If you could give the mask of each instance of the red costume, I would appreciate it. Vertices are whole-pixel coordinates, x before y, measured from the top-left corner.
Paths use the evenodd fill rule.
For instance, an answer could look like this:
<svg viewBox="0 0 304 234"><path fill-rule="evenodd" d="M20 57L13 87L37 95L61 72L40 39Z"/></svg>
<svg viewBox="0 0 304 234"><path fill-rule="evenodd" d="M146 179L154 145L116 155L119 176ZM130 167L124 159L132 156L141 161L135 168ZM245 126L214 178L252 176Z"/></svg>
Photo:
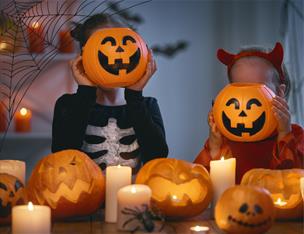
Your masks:
<svg viewBox="0 0 304 234"><path fill-rule="evenodd" d="M236 182L240 183L242 176L249 170L255 168L281 169L296 168L303 168L304 150L304 130L299 126L292 123L292 131L284 137L281 141L277 142L277 135L273 135L265 140L256 142L237 142L231 141L225 138L224 139L219 152L214 159L211 158L208 140L207 140L203 149L197 157L194 162L202 164L209 170L210 160L218 160L222 155L226 158L232 157L236 158ZM266 53L258 51L245 51L235 55L229 53L220 48L218 51L217 56L220 61L227 66L228 75L232 67L237 60L243 57L253 56L260 57L270 62L276 69L278 71L281 83L284 83L284 73L282 69L283 53L283 48L281 44L277 43L273 51Z"/></svg>
<svg viewBox="0 0 304 234"><path fill-rule="evenodd" d="M292 168L303 168L304 158L304 131L299 125L292 124L292 131L279 142L277 144L277 135L259 142L237 142L231 141L225 138L218 155L213 159L211 159L209 148L208 139L206 142L203 149L197 157L194 162L204 165L208 170L209 168L210 160L219 160L221 156L225 156L225 158L234 157L236 158L236 182L240 183L242 176L249 170L255 168L283 169Z"/></svg>

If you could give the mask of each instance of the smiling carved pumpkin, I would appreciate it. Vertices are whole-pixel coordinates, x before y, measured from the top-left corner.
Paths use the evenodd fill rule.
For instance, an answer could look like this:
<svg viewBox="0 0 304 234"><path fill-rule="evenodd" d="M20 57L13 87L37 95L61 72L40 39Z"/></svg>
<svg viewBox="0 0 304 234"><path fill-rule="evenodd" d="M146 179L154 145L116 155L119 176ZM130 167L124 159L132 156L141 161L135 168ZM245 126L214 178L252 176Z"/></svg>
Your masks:
<svg viewBox="0 0 304 234"><path fill-rule="evenodd" d="M104 177L99 167L85 154L76 150L64 150L50 155L42 159L35 167L30 178L28 187L29 195L34 204L47 205L51 207L52 211L52 215L56 218L62 218L66 217L91 214L98 209L104 200L104 196L105 184Z"/></svg>
<svg viewBox="0 0 304 234"><path fill-rule="evenodd" d="M2 173L0 175L0 224L5 224L10 222L11 212L12 207L16 205L21 205L26 203L27 201L27 195L24 186L20 180L14 176L8 174Z"/></svg>
<svg viewBox="0 0 304 234"><path fill-rule="evenodd" d="M203 166L196 164L192 164L186 161L169 158L167 159L155 159L147 163L142 167L137 176L136 181L137 184L146 184L152 189L152 202L159 211L164 215L168 217L191 217L199 214L206 209L212 198L212 190L211 181L208 172Z"/></svg>
<svg viewBox="0 0 304 234"><path fill-rule="evenodd" d="M300 185L300 178L304 176L304 169L293 169L278 170L262 169L253 169L246 172L242 179L241 184L243 185L258 186L267 189L271 194L273 202L277 202L279 198L282 203L275 204L276 214L276 218L282 220L297 219L302 218L304 214L303 207L303 200L301 196Z"/></svg>
<svg viewBox="0 0 304 234"><path fill-rule="evenodd" d="M272 105L271 102L275 94L268 88L264 85L251 83L234 83L225 87L217 96L213 108L214 120L218 128L223 135L229 139L235 141L249 142L262 140L270 136L275 131L277 124L277 122L271 110Z"/></svg>
<svg viewBox="0 0 304 234"><path fill-rule="evenodd" d="M100 86L109 88L118 87L125 87L135 83L144 75L148 61L148 50L146 44L140 36L135 32L128 28L106 28L97 31L90 36L83 49L83 65L86 73L91 81Z"/></svg>
<svg viewBox="0 0 304 234"><path fill-rule="evenodd" d="M228 233L243 234L254 234L263 233L267 231L271 226L273 221L274 215L274 208L272 200L267 190L257 187L239 185L230 188L225 191L220 198L217 203L215 209L215 218L216 222L220 229L221 229Z"/></svg>

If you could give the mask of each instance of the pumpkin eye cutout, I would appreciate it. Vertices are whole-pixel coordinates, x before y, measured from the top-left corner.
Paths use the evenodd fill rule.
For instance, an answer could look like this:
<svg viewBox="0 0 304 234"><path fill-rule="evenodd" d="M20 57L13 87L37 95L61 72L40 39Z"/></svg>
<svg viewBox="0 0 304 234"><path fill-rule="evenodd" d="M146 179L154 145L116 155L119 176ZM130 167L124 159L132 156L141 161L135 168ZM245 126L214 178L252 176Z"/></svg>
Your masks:
<svg viewBox="0 0 304 234"><path fill-rule="evenodd" d="M239 109L240 107L239 101L235 98L231 98L231 100L230 98L226 104L226 106L230 106L230 105L234 104L235 108L235 109Z"/></svg>
<svg viewBox="0 0 304 234"><path fill-rule="evenodd" d="M111 42L109 43L113 46L116 46L116 40L112 37L107 37L103 39L101 43L103 45L109 42Z"/></svg>
<svg viewBox="0 0 304 234"><path fill-rule="evenodd" d="M263 212L263 211L262 207L256 204L254 207L255 212L258 214L262 214Z"/></svg>
<svg viewBox="0 0 304 234"><path fill-rule="evenodd" d="M128 40L129 41L133 43L136 43L136 41L133 37L129 36L124 36L126 37L123 37L122 43L123 45L127 45Z"/></svg>
<svg viewBox="0 0 304 234"><path fill-rule="evenodd" d="M245 202L239 209L239 212L242 213L246 213L248 210L248 206Z"/></svg>
<svg viewBox="0 0 304 234"><path fill-rule="evenodd" d="M23 188L23 184L18 180L16 180L15 185L15 189L16 193L20 188Z"/></svg>
<svg viewBox="0 0 304 234"><path fill-rule="evenodd" d="M254 104L259 107L262 105L259 100L255 99L251 99L247 102L246 109L249 110L250 110L252 105Z"/></svg>
<svg viewBox="0 0 304 234"><path fill-rule="evenodd" d="M0 189L4 189L2 190L7 191L7 186L5 184L1 183L0 184Z"/></svg>

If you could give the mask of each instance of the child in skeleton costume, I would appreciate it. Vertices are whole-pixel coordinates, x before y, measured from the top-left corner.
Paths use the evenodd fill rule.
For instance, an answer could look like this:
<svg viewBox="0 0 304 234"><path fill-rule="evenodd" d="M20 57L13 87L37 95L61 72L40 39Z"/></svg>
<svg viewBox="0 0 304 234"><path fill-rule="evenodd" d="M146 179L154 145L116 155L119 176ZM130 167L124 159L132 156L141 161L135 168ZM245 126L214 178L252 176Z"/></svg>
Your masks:
<svg viewBox="0 0 304 234"><path fill-rule="evenodd" d="M75 79L78 84L78 88L76 94L65 94L57 100L54 111L52 139L52 151L54 152L66 149L76 149L81 150L89 155L103 169L109 165L127 165L132 167L135 173L141 164L157 157L166 157L168 153L168 149L165 138L165 132L161 115L156 98L142 97L142 91L148 81L156 70L156 64L150 51L149 60L144 76L135 84L125 88L112 88L96 87L87 77L84 71L81 58L80 56L71 62L71 68ZM80 24L70 33L80 44L81 49L92 33L101 28L123 26L106 15L99 14L91 17L82 25Z"/></svg>
<svg viewBox="0 0 304 234"><path fill-rule="evenodd" d="M209 112L208 121L210 128L209 133L209 137L205 143L204 147L195 160L196 163L200 163L209 168L210 160L217 160L223 155L226 157L235 157L237 162L236 167L236 179L239 184L244 173L253 168L286 169L295 167L299 168L303 167L304 149L304 131L299 125L291 124L288 105L284 98L288 94L289 82L288 75L283 65L283 48L280 43L277 43L274 49L268 53L262 49L254 48L243 50L236 55L230 54L222 49L218 50L217 56L220 61L228 67L228 76L230 82L262 83L269 87L277 95L272 102L272 110L278 123L277 131L268 138L257 142L236 142L226 139L218 130L213 117L212 110Z"/></svg>

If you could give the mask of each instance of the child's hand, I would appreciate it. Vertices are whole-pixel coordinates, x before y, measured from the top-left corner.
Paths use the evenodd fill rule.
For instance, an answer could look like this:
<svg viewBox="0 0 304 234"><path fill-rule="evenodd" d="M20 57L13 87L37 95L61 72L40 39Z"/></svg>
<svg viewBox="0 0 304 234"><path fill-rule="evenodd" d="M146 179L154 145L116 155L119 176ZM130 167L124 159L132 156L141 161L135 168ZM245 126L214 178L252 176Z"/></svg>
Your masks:
<svg viewBox="0 0 304 234"><path fill-rule="evenodd" d="M291 132L291 118L288 105L286 101L283 97L277 96L273 99L272 104L272 110L276 119L278 123L277 132L278 130L278 141L279 141L285 136L289 133Z"/></svg>
<svg viewBox="0 0 304 234"><path fill-rule="evenodd" d="M209 112L208 116L209 132L209 145L211 157L213 158L217 155L219 151L223 141L223 137L219 130L218 129L215 123L212 108Z"/></svg>
<svg viewBox="0 0 304 234"><path fill-rule="evenodd" d="M85 73L83 66L82 59L83 58L79 55L78 57L73 60L70 61L71 70L75 80L78 84L78 85L95 86L96 86L95 84L90 81Z"/></svg>
<svg viewBox="0 0 304 234"><path fill-rule="evenodd" d="M156 63L153 57L152 50L149 50L149 55L148 62L147 66L146 71L142 78L136 83L127 87L129 89L137 91L142 91L145 86L149 80L156 71L157 70Z"/></svg>

